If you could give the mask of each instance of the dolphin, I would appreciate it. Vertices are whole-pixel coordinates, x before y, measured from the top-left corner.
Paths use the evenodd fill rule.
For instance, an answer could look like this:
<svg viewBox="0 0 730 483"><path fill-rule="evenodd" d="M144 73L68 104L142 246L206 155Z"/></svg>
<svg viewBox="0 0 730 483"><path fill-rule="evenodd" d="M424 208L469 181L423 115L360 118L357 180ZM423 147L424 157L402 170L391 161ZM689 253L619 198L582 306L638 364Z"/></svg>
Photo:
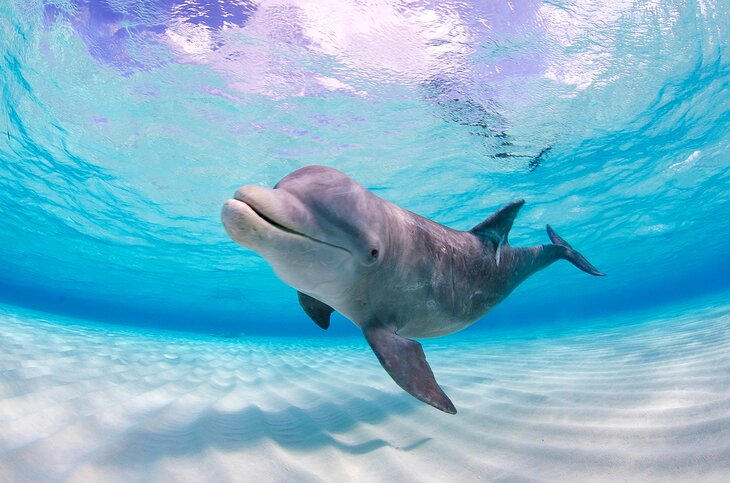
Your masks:
<svg viewBox="0 0 730 483"><path fill-rule="evenodd" d="M455 230L415 214L377 196L338 170L322 166L308 166L293 172L282 179L271 189L258 186L242 186L222 207L222 220L228 234L236 242L260 254L271 266L281 280L297 290L299 303L308 316L323 330L329 327L331 314L336 310L359 327L383 368L401 388L420 400L450 414L456 414L456 407L437 383L420 344L410 338L429 338L447 335L468 327L503 300L525 279L559 259L564 259L591 275L603 275L547 224L547 233L552 243L530 247L512 247L507 236L524 201L520 199L507 204L469 231Z"/></svg>

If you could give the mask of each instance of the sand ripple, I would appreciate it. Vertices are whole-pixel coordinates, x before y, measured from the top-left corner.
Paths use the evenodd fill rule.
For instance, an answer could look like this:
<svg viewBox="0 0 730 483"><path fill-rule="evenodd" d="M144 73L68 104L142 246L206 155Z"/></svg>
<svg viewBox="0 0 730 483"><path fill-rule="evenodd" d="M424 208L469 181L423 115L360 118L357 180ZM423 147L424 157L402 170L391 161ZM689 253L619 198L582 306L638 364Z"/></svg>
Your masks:
<svg viewBox="0 0 730 483"><path fill-rule="evenodd" d="M708 309L687 308L677 313L622 321L621 326L531 339L446 339L423 344L438 378L460 411L455 417L441 413L404 394L385 374L363 340L221 339L164 333L151 333L54 321L0 307L0 481L137 481L141 480L220 481L391 481L596 480L727 481L730 477L730 306Z"/></svg>

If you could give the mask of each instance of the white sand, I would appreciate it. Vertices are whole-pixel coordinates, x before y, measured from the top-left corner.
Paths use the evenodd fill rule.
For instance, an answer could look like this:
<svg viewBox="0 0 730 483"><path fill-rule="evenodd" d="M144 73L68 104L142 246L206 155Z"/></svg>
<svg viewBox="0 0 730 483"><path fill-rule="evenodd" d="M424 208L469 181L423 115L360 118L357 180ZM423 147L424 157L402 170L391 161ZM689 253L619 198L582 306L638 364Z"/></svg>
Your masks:
<svg viewBox="0 0 730 483"><path fill-rule="evenodd" d="M399 389L382 370L364 340L325 339L317 341L194 338L175 334L150 334L71 323L55 323L0 307L0 481L332 481L588 481L730 481L730 306L686 312L621 328L532 340L448 340L425 344L427 355L438 379L460 412L451 417L417 401Z"/></svg>

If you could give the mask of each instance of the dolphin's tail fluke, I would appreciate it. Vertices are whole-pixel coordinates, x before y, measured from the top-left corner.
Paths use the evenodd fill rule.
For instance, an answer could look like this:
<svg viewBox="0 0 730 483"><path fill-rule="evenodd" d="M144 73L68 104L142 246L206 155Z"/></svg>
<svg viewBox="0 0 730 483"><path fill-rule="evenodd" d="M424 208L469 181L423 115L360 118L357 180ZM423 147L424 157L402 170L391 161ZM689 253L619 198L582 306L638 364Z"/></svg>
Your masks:
<svg viewBox="0 0 730 483"><path fill-rule="evenodd" d="M597 276L604 276L605 274L601 272L583 257L579 252L575 250L550 227L550 225L546 225L546 228L548 235L554 246L562 248L557 253L558 257L566 260L570 262L578 268L589 274Z"/></svg>

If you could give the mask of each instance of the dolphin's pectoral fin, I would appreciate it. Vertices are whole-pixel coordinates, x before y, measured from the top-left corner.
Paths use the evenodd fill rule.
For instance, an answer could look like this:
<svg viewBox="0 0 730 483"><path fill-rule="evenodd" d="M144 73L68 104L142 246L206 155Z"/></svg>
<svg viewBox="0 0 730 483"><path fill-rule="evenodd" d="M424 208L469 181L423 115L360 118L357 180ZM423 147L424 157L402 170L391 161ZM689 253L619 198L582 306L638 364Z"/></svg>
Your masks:
<svg viewBox="0 0 730 483"><path fill-rule="evenodd" d="M453 404L437 383L420 344L416 341L404 338L381 326L375 326L364 329L364 334L367 340L382 366L400 387L418 399L434 407L450 414L455 414L457 411Z"/></svg>
<svg viewBox="0 0 730 483"><path fill-rule="evenodd" d="M325 330L330 326L330 317L334 310L333 308L314 298L298 291L298 299L301 306L309 317L321 328Z"/></svg>
<svg viewBox="0 0 730 483"><path fill-rule="evenodd" d="M507 204L498 210L483 222L471 229L471 232L485 242L491 243L497 251L498 262L499 260L499 250L501 246L507 243L508 234L511 228L515 218L520 209L524 204L524 199L519 199Z"/></svg>

